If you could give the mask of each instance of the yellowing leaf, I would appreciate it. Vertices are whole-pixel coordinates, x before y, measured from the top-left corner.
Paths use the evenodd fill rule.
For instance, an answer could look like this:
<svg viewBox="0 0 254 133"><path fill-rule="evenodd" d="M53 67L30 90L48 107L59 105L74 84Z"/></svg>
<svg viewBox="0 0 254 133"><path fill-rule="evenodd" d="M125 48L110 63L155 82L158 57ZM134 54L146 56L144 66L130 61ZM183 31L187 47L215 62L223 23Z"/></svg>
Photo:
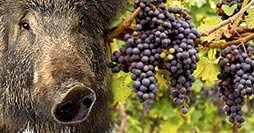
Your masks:
<svg viewBox="0 0 254 133"><path fill-rule="evenodd" d="M215 63L207 58L201 58L201 59L197 64L197 68L195 72L194 70L194 76L198 78L201 78L203 80L207 80L211 81L218 80L217 76L219 72L219 66Z"/></svg>
<svg viewBox="0 0 254 133"><path fill-rule="evenodd" d="M114 40L110 45L111 49L111 51L112 53L117 50L119 50L119 48L115 39Z"/></svg>
<svg viewBox="0 0 254 133"><path fill-rule="evenodd" d="M212 80L213 81L218 79L217 76L217 75L219 72L219 67L215 64L210 64L212 63L208 64L207 64L203 70L201 74L201 79L204 80Z"/></svg>
<svg viewBox="0 0 254 133"><path fill-rule="evenodd" d="M204 19L202 24L197 28L199 32L205 32L212 27L219 23L219 20L215 18L209 18L211 17L207 18ZM220 29L214 32L208 36L204 36L201 38L204 43L204 41L211 42L213 40L219 40L221 38L223 31L224 28L225 30L225 26Z"/></svg>
<svg viewBox="0 0 254 133"><path fill-rule="evenodd" d="M203 19L203 23L197 28L199 30L197 31L203 32L207 30L215 25L219 22L219 20L215 18L210 17L208 18Z"/></svg>
<svg viewBox="0 0 254 133"><path fill-rule="evenodd" d="M202 73L205 68L206 64L205 59L208 59L206 58L204 59L201 57L199 62L197 64L197 68L194 72L193 75L197 78L198 78L202 77Z"/></svg>
<svg viewBox="0 0 254 133"><path fill-rule="evenodd" d="M216 55L217 51L216 49L210 49L208 52L208 59L211 60L215 60L216 59Z"/></svg>
<svg viewBox="0 0 254 133"><path fill-rule="evenodd" d="M156 74L156 77L158 81L158 84L162 86L167 86L169 84L170 80L170 73L168 71L164 70L158 70Z"/></svg>

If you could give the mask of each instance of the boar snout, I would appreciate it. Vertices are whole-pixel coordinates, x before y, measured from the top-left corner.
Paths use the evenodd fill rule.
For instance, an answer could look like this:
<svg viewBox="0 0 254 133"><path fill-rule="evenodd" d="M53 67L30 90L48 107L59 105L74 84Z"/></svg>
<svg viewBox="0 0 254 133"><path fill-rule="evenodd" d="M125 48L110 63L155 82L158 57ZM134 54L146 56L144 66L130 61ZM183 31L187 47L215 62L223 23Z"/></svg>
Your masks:
<svg viewBox="0 0 254 133"><path fill-rule="evenodd" d="M57 99L57 103L53 106L52 110L52 114L55 119L60 123L65 124L72 124L81 122L85 120L89 114L96 100L96 96L95 92L91 89L83 85L82 83L76 82L77 83L72 83L66 86L63 87L66 89L68 89L69 90L65 93L60 95L60 98Z"/></svg>

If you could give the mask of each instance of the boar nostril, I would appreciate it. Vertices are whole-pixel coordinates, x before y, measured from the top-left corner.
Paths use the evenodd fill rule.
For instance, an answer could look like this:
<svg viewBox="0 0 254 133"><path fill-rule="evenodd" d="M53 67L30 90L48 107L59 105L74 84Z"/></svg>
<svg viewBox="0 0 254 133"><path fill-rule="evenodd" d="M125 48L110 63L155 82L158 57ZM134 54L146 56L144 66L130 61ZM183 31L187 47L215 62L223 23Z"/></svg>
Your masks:
<svg viewBox="0 0 254 133"><path fill-rule="evenodd" d="M92 99L87 97L87 98L84 99L82 103L84 105L88 108L90 107L93 101L92 100Z"/></svg>
<svg viewBox="0 0 254 133"><path fill-rule="evenodd" d="M58 98L56 99L61 99L55 105L52 109L52 114L55 119L60 123L65 124L71 124L81 122L85 120L89 114L96 100L96 96L94 91L80 83L77 83L73 85L69 85L70 87L67 92L63 94Z"/></svg>
<svg viewBox="0 0 254 133"><path fill-rule="evenodd" d="M62 105L59 109L60 109L60 112L66 113L64 112L68 113L72 113L76 112L75 107L75 106L72 101L69 101L63 104Z"/></svg>
<svg viewBox="0 0 254 133"><path fill-rule="evenodd" d="M68 121L72 120L75 116L76 110L77 112L75 105L72 101L67 101L69 102L66 102L59 106L59 109L58 107L55 114L56 114L60 115L55 117L59 118L60 121Z"/></svg>

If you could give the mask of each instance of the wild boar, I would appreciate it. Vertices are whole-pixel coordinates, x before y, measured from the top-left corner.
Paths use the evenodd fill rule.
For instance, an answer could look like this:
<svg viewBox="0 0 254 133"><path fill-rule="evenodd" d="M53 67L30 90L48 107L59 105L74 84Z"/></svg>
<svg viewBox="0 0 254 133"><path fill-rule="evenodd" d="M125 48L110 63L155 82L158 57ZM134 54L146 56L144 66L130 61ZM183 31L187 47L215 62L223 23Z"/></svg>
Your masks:
<svg viewBox="0 0 254 133"><path fill-rule="evenodd" d="M1 0L0 3L0 102L0 133L12 133L21 132L28 128L33 132L50 133L70 132L81 133L99 133L110 132L112 126L108 106L111 95L109 83L110 77L107 68L107 50L109 26L123 4L125 0Z"/></svg>

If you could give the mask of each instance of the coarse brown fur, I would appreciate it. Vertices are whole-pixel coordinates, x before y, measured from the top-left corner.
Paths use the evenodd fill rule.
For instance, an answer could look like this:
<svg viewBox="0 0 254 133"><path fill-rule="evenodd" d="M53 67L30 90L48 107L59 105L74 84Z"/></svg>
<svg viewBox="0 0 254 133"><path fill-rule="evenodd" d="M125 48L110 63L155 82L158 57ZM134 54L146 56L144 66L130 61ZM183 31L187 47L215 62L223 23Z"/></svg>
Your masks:
<svg viewBox="0 0 254 133"><path fill-rule="evenodd" d="M97 133L110 132L111 126L111 122L108 108L108 104L110 97L109 80L107 68L106 39L109 24L117 14L117 12L123 4L123 0L1 0L0 3L0 96L0 133L14 133L25 130L27 128L35 132L48 133L72 132L79 133ZM69 125L61 124L54 120L51 113L51 108L57 101L57 97L67 90L60 89L63 83L77 81L94 90L97 96L97 99L89 115L86 120L80 123ZM31 28L25 29L21 26L24 21L28 23Z"/></svg>

